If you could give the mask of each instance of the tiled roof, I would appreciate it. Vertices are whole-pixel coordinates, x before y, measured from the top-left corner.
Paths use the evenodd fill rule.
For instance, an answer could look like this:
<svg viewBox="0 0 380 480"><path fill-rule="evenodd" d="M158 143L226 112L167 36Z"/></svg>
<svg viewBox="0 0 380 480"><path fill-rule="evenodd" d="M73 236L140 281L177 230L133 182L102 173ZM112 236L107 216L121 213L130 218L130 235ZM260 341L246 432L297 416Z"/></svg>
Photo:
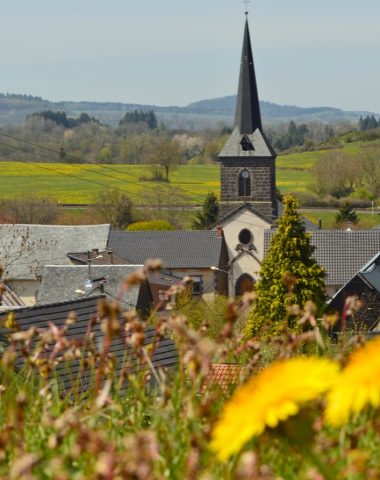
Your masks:
<svg viewBox="0 0 380 480"><path fill-rule="evenodd" d="M212 266L218 266L222 251L225 246L223 237L217 237L214 231L141 231L133 232L111 231L109 239L108 248L112 249L116 255L120 256L135 264L143 264L149 259L161 259L165 268L208 268Z"/></svg>
<svg viewBox="0 0 380 480"><path fill-rule="evenodd" d="M45 304L69 300L79 297L77 290L84 291L86 282L89 276L89 270L87 265L51 266L47 265L44 270L41 285L38 296L38 304ZM122 290L123 282L128 276L141 269L142 271L143 265L92 265L90 272L91 279L98 279L102 277L106 278L105 290L110 296L119 298L123 305L128 305L136 307L139 293L139 286L134 286L125 291ZM100 283L95 283L93 288L95 289Z"/></svg>
<svg viewBox="0 0 380 480"><path fill-rule="evenodd" d="M147 274L148 282L151 284L162 286L167 286L169 287L175 285L180 285L183 280L184 279L178 277L159 272L148 272Z"/></svg>
<svg viewBox="0 0 380 480"><path fill-rule="evenodd" d="M230 390L231 386L238 385L241 381L241 376L244 370L243 366L236 364L213 364L210 372L206 381L207 385L216 385L226 392Z"/></svg>
<svg viewBox="0 0 380 480"><path fill-rule="evenodd" d="M48 264L64 265L71 263L67 256L68 252L90 250L94 248L101 250L106 249L110 229L110 225L72 226L28 225L20 225L2 224L0 228L0 265L5 266L5 276L10 279L35 279L37 275L41 275L44 266Z"/></svg>
<svg viewBox="0 0 380 480"><path fill-rule="evenodd" d="M314 254L320 265L325 268L327 276L326 279L326 285L343 285L347 282L376 254L380 251L380 230L354 230L350 231L340 230L316 230L309 233L312 235L311 244L316 247ZM276 230L266 230L264 236L265 243L264 246L265 254L268 250L271 238L274 234Z"/></svg>
<svg viewBox="0 0 380 480"><path fill-rule="evenodd" d="M113 252L109 250L100 251L96 249L87 252L71 253L66 254L70 259L87 265L90 259L92 265L126 265L131 264L127 260L123 258L113 254Z"/></svg>
<svg viewBox="0 0 380 480"><path fill-rule="evenodd" d="M24 302L23 302L9 285L0 282L0 307L8 307L25 306Z"/></svg>
<svg viewBox="0 0 380 480"><path fill-rule="evenodd" d="M26 331L33 327L44 329L48 327L48 322L51 322L60 329L64 326L70 312L76 312L76 322L69 325L66 334L66 338L71 341L75 340L79 342L83 341L88 331L90 320L92 324L91 330L95 337L95 345L101 350L103 342L103 334L97 313L99 300L104 300L105 296L98 296L67 302L63 302L29 308L14 310L15 316L20 331ZM174 341L163 337L158 343L151 360L155 369L173 367L177 364L177 353ZM121 336L113 338L110 350L116 362L116 379L121 372L126 356L126 350L133 357L130 347L125 344L127 334L124 328L121 328ZM74 360L69 367L65 365L60 371L58 366L56 372L61 372L60 378L64 386L68 387L73 378L77 376L80 366L78 360ZM156 340L155 330L151 327L146 327L144 345L149 345ZM88 384L91 369L81 374L82 386ZM16 367L22 367L23 361L22 354L18 353L16 359ZM52 351L53 345L49 344L47 348L47 355ZM0 317L0 321L4 319L8 313L2 313Z"/></svg>

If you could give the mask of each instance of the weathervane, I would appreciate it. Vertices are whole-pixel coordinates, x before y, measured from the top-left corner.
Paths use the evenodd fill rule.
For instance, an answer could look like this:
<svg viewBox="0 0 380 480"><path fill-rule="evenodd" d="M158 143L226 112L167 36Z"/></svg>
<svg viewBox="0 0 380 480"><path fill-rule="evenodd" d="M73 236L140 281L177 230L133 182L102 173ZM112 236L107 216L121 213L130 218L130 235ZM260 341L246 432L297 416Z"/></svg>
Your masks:
<svg viewBox="0 0 380 480"><path fill-rule="evenodd" d="M249 0L244 0L243 2L245 5L245 15L248 15L248 5L252 2Z"/></svg>

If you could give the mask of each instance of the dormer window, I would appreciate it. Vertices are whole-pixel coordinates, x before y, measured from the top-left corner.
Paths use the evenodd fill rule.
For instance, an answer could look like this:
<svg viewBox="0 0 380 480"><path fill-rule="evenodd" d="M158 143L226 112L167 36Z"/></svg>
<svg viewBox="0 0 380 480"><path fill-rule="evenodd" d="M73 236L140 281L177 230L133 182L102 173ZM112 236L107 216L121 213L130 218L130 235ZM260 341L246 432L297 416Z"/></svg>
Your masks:
<svg viewBox="0 0 380 480"><path fill-rule="evenodd" d="M251 179L249 171L245 169L240 173L239 177L238 182L239 197L249 197L251 194Z"/></svg>
<svg viewBox="0 0 380 480"><path fill-rule="evenodd" d="M254 149L254 148L250 140L247 135L244 135L240 143L243 151L253 151Z"/></svg>

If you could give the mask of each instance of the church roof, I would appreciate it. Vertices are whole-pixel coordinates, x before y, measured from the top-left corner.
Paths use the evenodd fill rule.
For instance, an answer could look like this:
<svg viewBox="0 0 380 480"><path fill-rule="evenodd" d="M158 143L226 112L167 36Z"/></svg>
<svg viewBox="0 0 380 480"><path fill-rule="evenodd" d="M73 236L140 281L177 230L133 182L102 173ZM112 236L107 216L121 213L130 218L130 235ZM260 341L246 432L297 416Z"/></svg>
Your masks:
<svg viewBox="0 0 380 480"><path fill-rule="evenodd" d="M244 34L239 81L235 118L235 126L238 126L240 134L250 134L258 129L262 131L262 125L259 101L253 57L249 30L248 19L246 19Z"/></svg>
<svg viewBox="0 0 380 480"><path fill-rule="evenodd" d="M220 153L219 157L240 157L244 158L267 157L275 157L276 155L268 140L263 132L257 129L251 134L246 134L245 137L248 138L252 145L253 149L248 151L244 151L241 145L242 135L239 131L239 127L237 125Z"/></svg>
<svg viewBox="0 0 380 480"><path fill-rule="evenodd" d="M257 85L253 57L249 29L247 18L245 26L241 62L239 82L235 116L234 129L219 156L221 158L232 157L236 158L275 157L275 152L271 146L263 131Z"/></svg>

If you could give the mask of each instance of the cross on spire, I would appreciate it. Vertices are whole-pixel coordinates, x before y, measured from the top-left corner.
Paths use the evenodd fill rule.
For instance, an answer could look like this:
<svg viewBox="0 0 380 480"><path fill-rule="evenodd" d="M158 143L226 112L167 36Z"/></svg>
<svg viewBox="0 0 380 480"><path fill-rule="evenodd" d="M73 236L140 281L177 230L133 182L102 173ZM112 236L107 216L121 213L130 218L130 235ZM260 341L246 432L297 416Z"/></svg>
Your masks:
<svg viewBox="0 0 380 480"><path fill-rule="evenodd" d="M248 5L252 2L249 0L243 0L243 2L245 5L245 14L248 15Z"/></svg>

